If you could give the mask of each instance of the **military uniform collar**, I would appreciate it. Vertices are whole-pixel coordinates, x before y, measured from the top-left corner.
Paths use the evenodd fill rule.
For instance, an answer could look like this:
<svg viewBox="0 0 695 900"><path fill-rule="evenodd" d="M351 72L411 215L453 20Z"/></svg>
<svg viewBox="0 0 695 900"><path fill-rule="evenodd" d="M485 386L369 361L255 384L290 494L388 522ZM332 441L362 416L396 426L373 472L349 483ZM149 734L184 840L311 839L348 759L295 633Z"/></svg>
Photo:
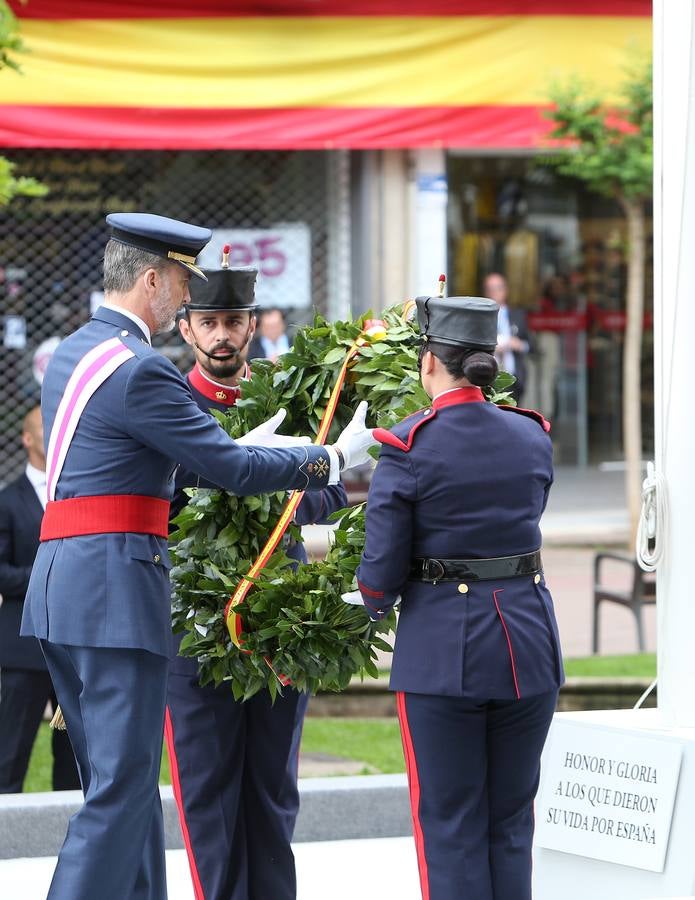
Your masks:
<svg viewBox="0 0 695 900"><path fill-rule="evenodd" d="M200 393L208 399L222 404L227 406L231 406L235 404L240 395L240 386L235 386L225 385L215 381L205 374L196 362L194 368L188 373L188 378L192 386ZM249 364L245 364L245 369L243 378L248 378L250 374Z"/></svg>
<svg viewBox="0 0 695 900"><path fill-rule="evenodd" d="M485 398L480 388L475 385L470 387L466 387L450 389L439 394L433 399L432 408L438 410L448 406L457 405L464 403L477 402L484 402Z"/></svg>
<svg viewBox="0 0 695 900"><path fill-rule="evenodd" d="M106 304L102 304L95 312L92 318L109 324L127 331L146 343L151 344L149 327L138 317L128 311Z"/></svg>

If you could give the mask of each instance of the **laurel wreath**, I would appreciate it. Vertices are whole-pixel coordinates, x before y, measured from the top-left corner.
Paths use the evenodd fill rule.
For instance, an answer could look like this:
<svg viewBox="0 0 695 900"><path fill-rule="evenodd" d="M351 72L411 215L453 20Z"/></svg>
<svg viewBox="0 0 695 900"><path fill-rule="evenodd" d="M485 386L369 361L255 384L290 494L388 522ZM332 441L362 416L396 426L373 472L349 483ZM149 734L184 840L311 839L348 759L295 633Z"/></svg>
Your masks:
<svg viewBox="0 0 695 900"><path fill-rule="evenodd" d="M384 636L396 627L394 613L374 623L362 607L345 604L340 595L355 587L354 576L364 544L364 504L335 514L336 527L326 559L298 566L279 547L253 581L253 588L236 608L243 623L242 647L233 645L226 626L225 606L243 576L247 574L280 517L287 498L284 492L240 498L220 490L190 489L188 503L174 521L176 529L171 536L173 629L185 632L179 652L198 659L201 683L229 683L236 699L246 699L267 688L273 698L287 682L302 692L343 691L355 675L377 677L376 652L392 650ZM253 360L253 377L241 384L241 398L227 412L214 413L229 436L237 437L269 418L281 407L288 412L281 431L292 434L316 434L339 369L348 351L364 332L369 313L358 320L329 323L320 316L296 333L292 348L274 364L266 360ZM365 341L348 372L329 437L330 443L348 422L359 400L369 400L369 425L389 427L430 402L420 384L417 366L419 335L417 324L404 320L401 308L392 308L381 314L386 336ZM486 394L491 402L510 402L506 390L515 379L502 372ZM287 533L299 542L302 530L291 524Z"/></svg>

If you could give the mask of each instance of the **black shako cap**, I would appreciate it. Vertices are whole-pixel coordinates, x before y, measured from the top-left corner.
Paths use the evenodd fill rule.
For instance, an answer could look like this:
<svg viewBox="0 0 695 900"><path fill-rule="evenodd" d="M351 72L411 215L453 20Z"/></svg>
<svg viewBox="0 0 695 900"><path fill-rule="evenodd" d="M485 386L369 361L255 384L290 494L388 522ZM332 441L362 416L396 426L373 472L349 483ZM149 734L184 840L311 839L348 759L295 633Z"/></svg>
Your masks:
<svg viewBox="0 0 695 900"><path fill-rule="evenodd" d="M255 268L241 267L237 268L221 268L216 270L202 269L208 281L198 281L189 285L190 300L186 305L187 309L193 311L242 310L252 311L258 307L255 297L255 284L258 272Z"/></svg>
<svg viewBox="0 0 695 900"><path fill-rule="evenodd" d="M162 216L145 213L112 213L105 218L111 229L111 239L178 263L200 279L205 280L204 272L195 264L196 257L213 236L211 230Z"/></svg>
<svg viewBox="0 0 695 900"><path fill-rule="evenodd" d="M421 333L425 340L493 353L497 344L499 306L492 299L477 297L449 297L445 298L421 296L416 298L417 315Z"/></svg>

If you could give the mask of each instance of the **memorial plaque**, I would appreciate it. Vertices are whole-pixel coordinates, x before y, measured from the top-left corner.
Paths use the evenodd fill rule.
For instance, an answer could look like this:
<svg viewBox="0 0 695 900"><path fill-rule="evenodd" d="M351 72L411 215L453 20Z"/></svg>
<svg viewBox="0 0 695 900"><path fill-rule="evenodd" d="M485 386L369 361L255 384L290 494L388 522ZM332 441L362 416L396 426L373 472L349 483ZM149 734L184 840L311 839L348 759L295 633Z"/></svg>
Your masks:
<svg viewBox="0 0 695 900"><path fill-rule="evenodd" d="M643 737L603 728L589 728L584 725L556 719L543 758L541 786L535 808L537 846L657 872L663 872L682 755L682 745L676 741L654 737Z"/></svg>

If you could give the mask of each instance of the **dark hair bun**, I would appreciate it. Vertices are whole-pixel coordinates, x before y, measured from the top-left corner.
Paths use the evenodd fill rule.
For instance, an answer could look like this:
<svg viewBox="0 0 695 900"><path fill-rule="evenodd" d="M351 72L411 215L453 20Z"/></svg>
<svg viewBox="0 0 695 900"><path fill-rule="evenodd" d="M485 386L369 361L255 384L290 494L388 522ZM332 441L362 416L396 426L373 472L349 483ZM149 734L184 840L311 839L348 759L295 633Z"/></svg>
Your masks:
<svg viewBox="0 0 695 900"><path fill-rule="evenodd" d="M493 383L498 373L498 366L494 357L488 353L480 351L481 352L473 352L465 361L463 367L463 375L474 385L482 387Z"/></svg>

